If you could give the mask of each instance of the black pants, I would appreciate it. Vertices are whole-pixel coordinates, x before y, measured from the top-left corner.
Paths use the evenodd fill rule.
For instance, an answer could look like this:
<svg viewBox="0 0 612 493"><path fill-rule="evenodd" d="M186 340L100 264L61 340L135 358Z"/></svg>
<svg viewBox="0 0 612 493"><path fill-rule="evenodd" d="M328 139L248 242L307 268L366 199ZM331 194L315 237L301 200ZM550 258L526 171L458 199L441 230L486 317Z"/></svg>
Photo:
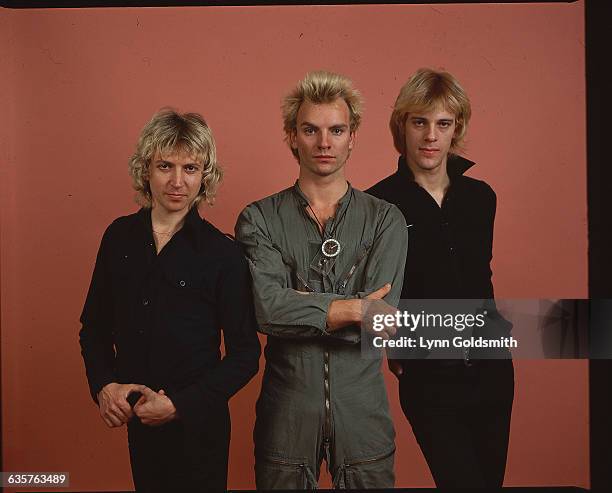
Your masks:
<svg viewBox="0 0 612 493"><path fill-rule="evenodd" d="M410 423L416 438L427 462L437 487L442 488L501 488L505 472L511 412L514 392L514 374L512 360L472 360L472 366L466 366L462 360L419 360L415 361L404 361L404 372L400 379L400 400L403 411Z"/></svg>
<svg viewBox="0 0 612 493"><path fill-rule="evenodd" d="M176 492L180 491L207 492L218 492L225 491L227 487L227 473L230 431L229 414L226 407L224 412L206 425L205 429L192 429L185 426L182 421L177 420L158 427L151 427L141 424L138 418L133 418L128 425L128 438L133 480L137 492Z"/></svg>

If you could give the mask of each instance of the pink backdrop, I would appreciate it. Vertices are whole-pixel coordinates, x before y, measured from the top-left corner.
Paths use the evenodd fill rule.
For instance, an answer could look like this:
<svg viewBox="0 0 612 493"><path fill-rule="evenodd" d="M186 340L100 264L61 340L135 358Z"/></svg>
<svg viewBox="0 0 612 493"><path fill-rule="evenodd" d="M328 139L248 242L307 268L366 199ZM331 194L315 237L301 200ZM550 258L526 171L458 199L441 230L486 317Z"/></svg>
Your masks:
<svg viewBox="0 0 612 493"><path fill-rule="evenodd" d="M455 74L471 96L474 114L468 134L467 156L479 164L468 174L488 181L499 194L493 265L496 296L569 298L587 296L586 160L585 151L584 4L391 6L225 7L0 11L1 194L0 211L2 359L2 446L4 471L70 471L72 490L131 489L125 431L106 429L89 397L77 341L78 321L102 231L113 218L135 210L126 163L144 122L163 105L202 113L213 129L227 176L215 207L202 209L205 216L224 231L232 231L236 216L247 203L292 184L298 169L283 140L279 107L281 96L310 69L328 69L350 75L366 99L366 112L348 168L349 180L363 189L395 170L396 158L387 124L390 110L403 81L420 66L443 68ZM589 485L587 363L583 361L516 361L516 395L505 485ZM233 428L229 487L254 488L252 431L261 373L232 401ZM397 487L434 485L399 405L396 381L386 374L397 431Z"/></svg>

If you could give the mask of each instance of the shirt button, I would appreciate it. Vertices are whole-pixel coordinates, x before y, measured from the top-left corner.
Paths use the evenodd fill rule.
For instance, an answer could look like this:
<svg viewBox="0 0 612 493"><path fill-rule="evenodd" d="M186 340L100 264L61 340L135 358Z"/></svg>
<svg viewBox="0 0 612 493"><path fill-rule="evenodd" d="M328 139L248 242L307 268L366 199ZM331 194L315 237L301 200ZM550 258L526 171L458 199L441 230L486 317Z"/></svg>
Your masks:
<svg viewBox="0 0 612 493"><path fill-rule="evenodd" d="M449 250L451 253L454 252L454 248L452 247L453 246L449 247Z"/></svg>
<svg viewBox="0 0 612 493"><path fill-rule="evenodd" d="M137 331L139 335L143 335L144 334L144 330L142 329L140 329Z"/></svg>
<svg viewBox="0 0 612 493"><path fill-rule="evenodd" d="M179 281L179 285L182 287L185 287L186 283L184 280L180 280L182 281Z"/></svg>
<svg viewBox="0 0 612 493"><path fill-rule="evenodd" d="M150 302L149 301L148 299L143 299L142 303L144 307L145 306L148 306Z"/></svg>

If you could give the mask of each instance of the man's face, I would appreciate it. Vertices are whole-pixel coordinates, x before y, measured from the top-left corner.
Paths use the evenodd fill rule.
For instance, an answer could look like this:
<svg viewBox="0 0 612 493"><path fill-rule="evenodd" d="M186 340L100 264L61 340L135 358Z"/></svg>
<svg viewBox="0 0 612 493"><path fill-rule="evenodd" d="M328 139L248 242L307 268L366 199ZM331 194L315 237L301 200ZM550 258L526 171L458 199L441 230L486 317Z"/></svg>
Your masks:
<svg viewBox="0 0 612 493"><path fill-rule="evenodd" d="M306 101L300 106L297 116L297 125L290 137L291 147L297 150L302 173L318 176L330 176L341 171L353 147L355 133L350 131L350 111L344 99L339 98L331 103L325 104L316 104Z"/></svg>
<svg viewBox="0 0 612 493"><path fill-rule="evenodd" d="M152 198L152 207L159 208L159 212L173 213L187 211L199 193L202 180L203 166L191 156L181 151L166 155L156 153L149 166L149 182Z"/></svg>
<svg viewBox="0 0 612 493"><path fill-rule="evenodd" d="M415 172L422 171L435 171L441 166L446 164L448 154L456 127L455 115L439 107L420 113L409 113L406 121L405 128L406 159L410 168Z"/></svg>

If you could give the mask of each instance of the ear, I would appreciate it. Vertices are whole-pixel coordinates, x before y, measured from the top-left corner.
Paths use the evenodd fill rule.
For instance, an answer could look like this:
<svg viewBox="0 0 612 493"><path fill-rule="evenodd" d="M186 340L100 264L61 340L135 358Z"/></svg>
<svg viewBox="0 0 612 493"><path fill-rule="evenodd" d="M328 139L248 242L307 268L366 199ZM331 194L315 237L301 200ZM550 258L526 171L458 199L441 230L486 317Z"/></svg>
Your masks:
<svg viewBox="0 0 612 493"><path fill-rule="evenodd" d="M349 150L352 150L354 146L355 138L355 132L353 131L350 132L349 142L348 146Z"/></svg>
<svg viewBox="0 0 612 493"><path fill-rule="evenodd" d="M453 138L457 138L457 137L459 133L463 128L463 122L462 118L456 117L455 118L455 127L454 131Z"/></svg>
<svg viewBox="0 0 612 493"><path fill-rule="evenodd" d="M297 129L294 128L288 133L288 137L290 145L292 149L297 149Z"/></svg>

